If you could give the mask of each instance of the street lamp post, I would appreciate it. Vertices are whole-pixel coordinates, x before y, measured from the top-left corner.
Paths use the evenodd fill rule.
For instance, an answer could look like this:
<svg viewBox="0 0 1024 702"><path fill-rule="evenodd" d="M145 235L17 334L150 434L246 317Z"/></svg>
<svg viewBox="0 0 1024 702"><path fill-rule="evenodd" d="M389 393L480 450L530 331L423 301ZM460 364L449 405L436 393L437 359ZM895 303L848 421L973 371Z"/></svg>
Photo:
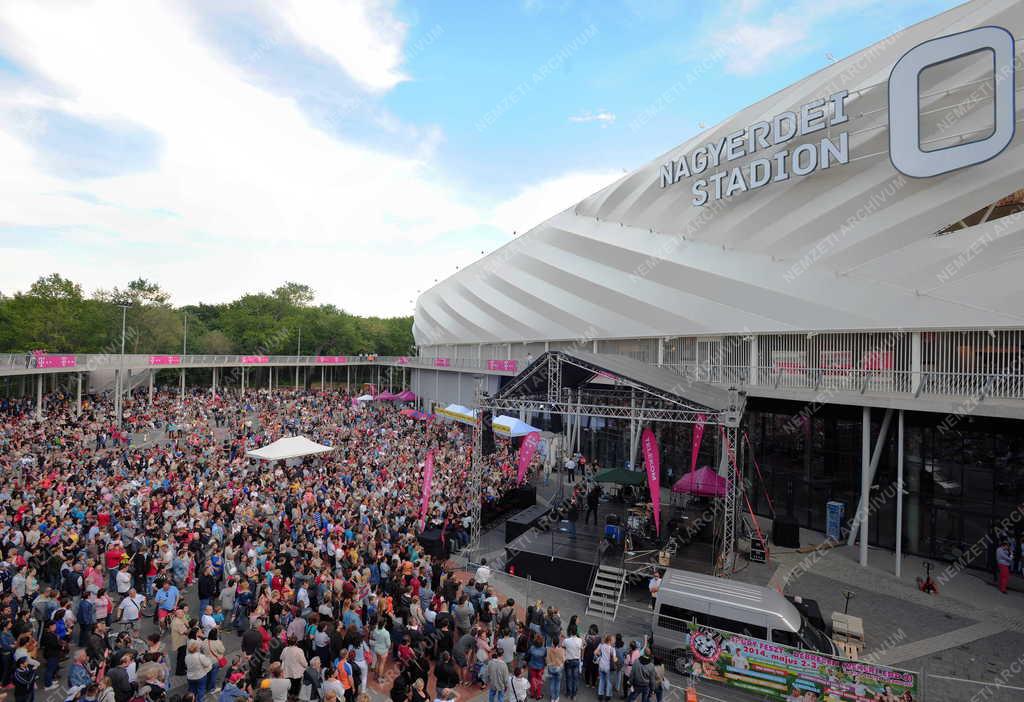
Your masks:
<svg viewBox="0 0 1024 702"><path fill-rule="evenodd" d="M184 364L185 360L184 358L187 353L187 312L184 312L183 350L182 353L182 363ZM182 403L184 403L185 389L185 368L182 364L180 380L180 398Z"/></svg>
<svg viewBox="0 0 1024 702"><path fill-rule="evenodd" d="M296 365L295 385L295 389L298 390L299 388L299 366L301 354L301 327L299 327L298 332L298 343Z"/></svg>
<svg viewBox="0 0 1024 702"><path fill-rule="evenodd" d="M116 425L119 429L122 427L123 415L123 406L124 368L124 361L126 334L126 314L127 310L131 305L127 303L117 304L122 310L122 334L118 376L116 384L116 393L115 410L117 415L116 420Z"/></svg>

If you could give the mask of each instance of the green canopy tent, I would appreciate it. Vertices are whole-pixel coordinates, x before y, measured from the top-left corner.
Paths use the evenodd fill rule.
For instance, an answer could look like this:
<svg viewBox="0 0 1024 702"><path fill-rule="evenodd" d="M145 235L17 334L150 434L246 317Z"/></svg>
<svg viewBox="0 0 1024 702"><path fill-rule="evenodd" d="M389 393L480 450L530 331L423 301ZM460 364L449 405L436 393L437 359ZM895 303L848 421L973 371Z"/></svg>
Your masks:
<svg viewBox="0 0 1024 702"><path fill-rule="evenodd" d="M645 481L645 473L641 471L634 471L621 468L610 468L599 473L594 477L594 481L600 483L612 483L624 486L637 486L642 485Z"/></svg>

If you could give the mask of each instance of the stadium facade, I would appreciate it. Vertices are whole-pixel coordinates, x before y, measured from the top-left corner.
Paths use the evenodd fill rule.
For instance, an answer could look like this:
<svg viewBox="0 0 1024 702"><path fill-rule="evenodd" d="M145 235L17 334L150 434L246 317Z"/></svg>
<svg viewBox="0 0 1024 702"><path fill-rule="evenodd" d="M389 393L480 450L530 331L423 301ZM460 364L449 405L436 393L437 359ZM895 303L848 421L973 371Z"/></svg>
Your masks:
<svg viewBox="0 0 1024 702"><path fill-rule="evenodd" d="M481 377L490 391L503 381L487 369L522 367L547 350L578 350L626 356L747 392L743 468L763 474L749 494L759 514L786 513L807 529L826 529L826 503L839 500L853 514L868 478L870 495L884 495L902 466L905 496L899 521L893 499L871 500L870 543L935 558L967 558L975 568L991 564L992 548L970 549L1019 517L1024 493L1024 139L1017 128L1024 116L1020 41L1024 36L1024 2L976 0L899 32L741 111L549 219L422 294L416 305L414 332L420 358L436 359L437 369L413 369L413 388L429 402L470 404ZM628 427L596 420L585 434L589 449L609 462L628 461ZM690 428L662 434L666 471L689 470Z"/></svg>

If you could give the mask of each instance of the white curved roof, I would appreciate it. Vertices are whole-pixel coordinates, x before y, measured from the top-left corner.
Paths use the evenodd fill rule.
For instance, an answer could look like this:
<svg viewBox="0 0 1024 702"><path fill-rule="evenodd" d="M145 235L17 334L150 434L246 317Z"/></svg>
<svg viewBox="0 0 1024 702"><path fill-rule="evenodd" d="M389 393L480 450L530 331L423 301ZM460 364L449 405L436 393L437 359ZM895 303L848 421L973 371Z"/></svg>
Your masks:
<svg viewBox="0 0 1024 702"><path fill-rule="evenodd" d="M1024 216L1011 216L938 237L934 233L1024 186L1024 136L1019 128L1005 151L987 162L929 178L910 178L898 172L889 159L888 80L894 64L910 49L928 40L991 24L1024 38L1024 3L1007 0L976 0L934 17L832 65L751 106L553 217L509 244L426 291L417 302L413 332L419 345L585 338L619 338L759 332L1024 326ZM850 91L845 103L849 122L724 165L744 165L756 158L848 131L850 162L694 207L690 178L661 187L661 166L753 124L843 90ZM921 148L928 149L973 140L992 118L991 93L980 92L993 69L982 60L963 59L920 74ZM1015 120L1024 119L1023 71L1017 70ZM958 112L957 103L973 101L984 108Z"/></svg>

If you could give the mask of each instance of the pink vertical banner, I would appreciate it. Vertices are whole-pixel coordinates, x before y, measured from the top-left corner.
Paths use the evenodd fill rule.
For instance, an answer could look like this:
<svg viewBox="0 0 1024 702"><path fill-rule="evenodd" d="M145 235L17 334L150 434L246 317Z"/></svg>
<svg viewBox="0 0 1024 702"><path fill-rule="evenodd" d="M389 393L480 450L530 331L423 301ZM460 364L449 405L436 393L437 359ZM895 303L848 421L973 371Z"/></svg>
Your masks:
<svg viewBox="0 0 1024 702"><path fill-rule="evenodd" d="M697 417L698 422L694 426L693 430L691 456L691 474L695 471L702 439L706 417L704 414L698 414Z"/></svg>
<svg viewBox="0 0 1024 702"><path fill-rule="evenodd" d="M656 438L652 430L648 426L642 433L641 442L646 472L656 529L656 533L660 534L660 454Z"/></svg>
<svg viewBox="0 0 1024 702"><path fill-rule="evenodd" d="M528 467L538 447L541 436L539 432L530 432L524 439L519 451L518 462L517 485L521 485L524 481Z"/></svg>
<svg viewBox="0 0 1024 702"><path fill-rule="evenodd" d="M420 520L422 525L420 529L425 528L425 518L427 513L431 489L434 470L434 454L432 449L427 454L424 467Z"/></svg>

